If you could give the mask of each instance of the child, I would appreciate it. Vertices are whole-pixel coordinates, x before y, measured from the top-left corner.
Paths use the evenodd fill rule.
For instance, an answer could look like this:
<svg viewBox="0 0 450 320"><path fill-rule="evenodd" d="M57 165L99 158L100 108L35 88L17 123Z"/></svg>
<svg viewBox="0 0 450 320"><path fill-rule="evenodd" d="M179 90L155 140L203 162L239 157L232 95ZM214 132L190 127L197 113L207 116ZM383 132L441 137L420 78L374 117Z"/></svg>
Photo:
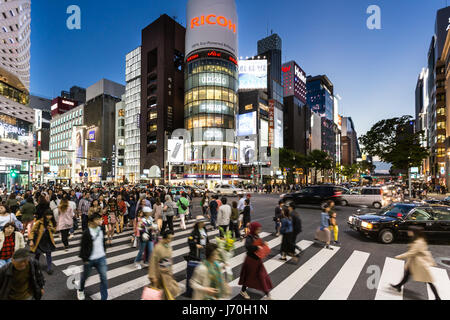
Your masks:
<svg viewBox="0 0 450 320"><path fill-rule="evenodd" d="M340 244L340 242L338 240L338 233L339 229L337 224L336 213L337 212L330 212L330 225L329 227L330 231L333 231L334 237L334 244Z"/></svg>

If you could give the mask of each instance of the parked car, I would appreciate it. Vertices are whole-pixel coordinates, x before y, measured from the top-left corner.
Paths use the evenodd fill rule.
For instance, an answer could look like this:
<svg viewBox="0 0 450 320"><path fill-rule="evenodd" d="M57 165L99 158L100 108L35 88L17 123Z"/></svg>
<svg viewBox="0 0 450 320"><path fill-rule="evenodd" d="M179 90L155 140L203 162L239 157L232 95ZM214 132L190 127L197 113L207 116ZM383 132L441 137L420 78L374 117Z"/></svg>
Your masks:
<svg viewBox="0 0 450 320"><path fill-rule="evenodd" d="M185 192L188 191L184 188L186 187L180 186L171 186L167 188L170 188L172 196L173 195L175 195L179 190L180 194L181 192Z"/></svg>
<svg viewBox="0 0 450 320"><path fill-rule="evenodd" d="M240 188L235 187L234 185L224 184L216 184L214 190L213 188L213 192L219 195L234 195L243 194L244 192L244 190Z"/></svg>
<svg viewBox="0 0 450 320"><path fill-rule="evenodd" d="M322 205L329 200L333 200L336 205L340 205L342 201L342 195L347 189L341 187L330 185L324 185L320 186L308 186L297 192L284 194L279 197L287 204L293 201L296 205L305 204L317 204Z"/></svg>
<svg viewBox="0 0 450 320"><path fill-rule="evenodd" d="M386 206L391 203L391 198L387 194L385 195L383 188L379 187L364 187L360 188L353 188L349 190L348 189L342 194L342 198L341 205L345 206L350 205L363 205L379 209Z"/></svg>
<svg viewBox="0 0 450 320"><path fill-rule="evenodd" d="M205 194L205 190L201 189L201 188L193 186L182 186L187 190L185 191L190 190L192 195L195 197L201 197Z"/></svg>
<svg viewBox="0 0 450 320"><path fill-rule="evenodd" d="M422 203L394 203L382 209L378 212L361 215L353 215L349 217L347 223L350 228L363 234L371 238L376 239L385 244L389 244L400 238L405 237L410 226L418 226L423 228L427 237L443 236L447 238L450 236L450 206L434 205L429 205Z"/></svg>

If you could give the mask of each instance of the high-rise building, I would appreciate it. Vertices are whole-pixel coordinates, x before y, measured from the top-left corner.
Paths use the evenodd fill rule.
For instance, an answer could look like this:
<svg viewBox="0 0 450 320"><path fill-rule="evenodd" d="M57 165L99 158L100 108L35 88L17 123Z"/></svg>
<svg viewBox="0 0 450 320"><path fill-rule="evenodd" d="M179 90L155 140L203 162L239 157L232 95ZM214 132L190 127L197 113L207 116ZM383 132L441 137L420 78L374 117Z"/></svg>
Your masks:
<svg viewBox="0 0 450 320"><path fill-rule="evenodd" d="M31 0L11 0L0 2L0 8L2 23L0 31L2 38L0 45L0 172L0 183L9 187L16 183L27 186L30 181L30 161L34 160L35 156L34 138L32 129L35 119L35 111L27 106L29 102L30 60L30 46Z"/></svg>
<svg viewBox="0 0 450 320"><path fill-rule="evenodd" d="M189 0L187 10L188 27L186 32L185 61L185 127L190 135L186 144L188 165L185 166L184 178L202 180L211 184L215 181L227 179L228 180L238 178L237 153L235 116L238 106L237 92L239 83L238 78L239 74L237 57L238 53L238 43L237 39L238 23L235 0Z"/></svg>
<svg viewBox="0 0 450 320"><path fill-rule="evenodd" d="M113 146L112 163L112 176L115 182L121 183L125 181L124 161L125 153L125 114L126 98L126 94L124 94L121 99L123 99L116 104L115 117L116 124L115 133L115 142Z"/></svg>
<svg viewBox="0 0 450 320"><path fill-rule="evenodd" d="M150 169L155 166L162 170L166 165L167 141L167 136L171 135L174 130L184 127L183 121L184 117L184 58L186 29L170 17L165 14L142 30L141 61L141 97L140 126L141 130L140 149L140 173Z"/></svg>
<svg viewBox="0 0 450 320"><path fill-rule="evenodd" d="M126 55L126 82L125 105L125 146L124 169L125 179L132 183L135 183L139 181L141 173L140 167L141 143L140 117L141 111L141 48L140 46Z"/></svg>
<svg viewBox="0 0 450 320"><path fill-rule="evenodd" d="M357 163L357 159L361 157L361 153L357 136L353 121L351 117L342 117L341 144L342 142L342 158L341 165L351 165Z"/></svg>
<svg viewBox="0 0 450 320"><path fill-rule="evenodd" d="M72 86L69 91L61 91L61 96L62 98L74 100L78 102L78 104L84 104L86 101L86 89L76 86Z"/></svg>
<svg viewBox="0 0 450 320"><path fill-rule="evenodd" d="M321 115L322 137L321 136L322 146L321 150L326 152L337 162L336 141L336 135L338 132L334 119L335 101L333 85L326 75L320 75L315 77L307 76L307 102L312 111Z"/></svg>
<svg viewBox="0 0 450 320"><path fill-rule="evenodd" d="M97 182L109 180L113 178L113 150L115 143L116 121L115 123L116 105L121 99L125 92L125 86L105 79L103 79L86 89L86 103L84 107L84 125L88 142L87 142L87 168L90 182Z"/></svg>

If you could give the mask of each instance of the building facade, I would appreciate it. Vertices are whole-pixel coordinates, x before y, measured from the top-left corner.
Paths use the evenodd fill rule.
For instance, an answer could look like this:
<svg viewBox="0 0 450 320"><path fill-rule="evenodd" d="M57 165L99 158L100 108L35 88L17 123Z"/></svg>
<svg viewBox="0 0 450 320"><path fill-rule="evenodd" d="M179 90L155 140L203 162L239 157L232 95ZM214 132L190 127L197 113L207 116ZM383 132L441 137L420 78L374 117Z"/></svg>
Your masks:
<svg viewBox="0 0 450 320"><path fill-rule="evenodd" d="M185 28L167 15L163 15L142 31L141 62L141 85L140 142L140 169L141 173L156 166L163 171L166 161L165 157L167 148L166 142L167 138L175 129L183 128L184 100L184 60Z"/></svg>
<svg viewBox="0 0 450 320"><path fill-rule="evenodd" d="M235 136L236 124L235 118L238 107L238 97L239 73L237 56L238 50L237 36L238 28L235 0L189 0L187 11L188 26L186 34L185 67L185 128L189 134L189 141L185 144L188 164L185 166L184 179L201 179L205 183L212 185L212 181L238 179L237 155L238 147Z"/></svg>
<svg viewBox="0 0 450 320"><path fill-rule="evenodd" d="M125 169L124 165L125 149L125 115L126 97L126 93L116 105L115 118L116 123L115 136L115 143L113 147L112 162L112 166L113 170L112 175L115 181L115 182L122 183L125 181Z"/></svg>
<svg viewBox="0 0 450 320"><path fill-rule="evenodd" d="M357 135L353 121L351 117L343 117L342 120L341 141L342 145L342 158L341 165L352 165L357 163L357 159L362 157L361 153L358 140Z"/></svg>
<svg viewBox="0 0 450 320"><path fill-rule="evenodd" d="M125 113L125 144L124 169L125 179L131 183L135 183L139 181L141 174L140 168L141 142L140 116L141 112L141 48L140 46L126 55L126 68Z"/></svg>
<svg viewBox="0 0 450 320"><path fill-rule="evenodd" d="M28 106L29 98L30 64L31 4L30 0L13 0L7 2L3 0L0 4L2 23L0 43L0 183L9 189L12 185L17 184L28 186L30 179L30 161L34 160L35 154L33 127L35 120L35 111Z"/></svg>

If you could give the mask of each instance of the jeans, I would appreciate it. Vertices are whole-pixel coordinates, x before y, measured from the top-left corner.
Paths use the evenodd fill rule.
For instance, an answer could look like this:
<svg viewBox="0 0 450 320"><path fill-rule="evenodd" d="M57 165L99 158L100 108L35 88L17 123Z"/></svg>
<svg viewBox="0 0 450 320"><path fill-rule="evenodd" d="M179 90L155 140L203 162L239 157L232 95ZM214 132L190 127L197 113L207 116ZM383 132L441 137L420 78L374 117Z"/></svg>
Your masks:
<svg viewBox="0 0 450 320"><path fill-rule="evenodd" d="M0 259L0 268L7 264L11 262L11 259L3 260Z"/></svg>
<svg viewBox="0 0 450 320"><path fill-rule="evenodd" d="M84 264L80 284L80 291L84 291L85 283L88 278L93 267L95 267L100 277L101 282L100 284L101 300L107 300L108 296L107 274L107 270L106 257L95 260L90 260Z"/></svg>
<svg viewBox="0 0 450 320"><path fill-rule="evenodd" d="M213 213L212 211L211 216L211 225L212 225L215 230L216 228L217 212L215 212Z"/></svg>
<svg viewBox="0 0 450 320"><path fill-rule="evenodd" d="M168 225L168 227L172 234L174 234L173 223L173 216L167 216L166 219L166 221L163 221L162 228L161 227L161 232L162 234L165 230Z"/></svg>
<svg viewBox="0 0 450 320"><path fill-rule="evenodd" d="M234 236L236 239L240 239L239 222L240 221L236 221L235 224L232 220L229 227L232 232L233 232Z"/></svg>
<svg viewBox="0 0 450 320"><path fill-rule="evenodd" d="M134 262L137 263L141 261L142 260L142 256L145 250L146 254L146 260L148 260L143 262L146 263L150 260L151 254L153 250L153 242L151 241L140 241L139 251L137 256Z"/></svg>
<svg viewBox="0 0 450 320"><path fill-rule="evenodd" d="M52 259L51 252L47 252L49 253L45 253L46 257L47 265L47 269L49 272L52 268ZM39 262L39 260L41 253L36 253L35 255L35 259Z"/></svg>
<svg viewBox="0 0 450 320"><path fill-rule="evenodd" d="M82 231L85 231L88 227L88 215L86 214L82 214L81 218L82 220Z"/></svg>
<svg viewBox="0 0 450 320"><path fill-rule="evenodd" d="M70 229L66 229L64 230L60 230L63 244L64 244L64 247L67 248L69 246L68 239Z"/></svg>

